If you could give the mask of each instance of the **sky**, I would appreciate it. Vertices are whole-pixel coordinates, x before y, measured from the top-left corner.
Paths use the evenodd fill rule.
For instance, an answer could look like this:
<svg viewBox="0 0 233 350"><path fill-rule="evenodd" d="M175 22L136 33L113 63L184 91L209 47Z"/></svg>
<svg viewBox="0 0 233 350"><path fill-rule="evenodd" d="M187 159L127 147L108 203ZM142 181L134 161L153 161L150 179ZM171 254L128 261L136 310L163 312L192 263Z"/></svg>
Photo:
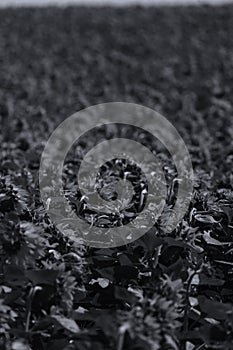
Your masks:
<svg viewBox="0 0 233 350"><path fill-rule="evenodd" d="M11 6L19 6L23 5L38 6L44 6L49 4L53 5L54 4L63 6L70 4L83 4L90 5L88 4L99 5L121 5L140 4L144 5L163 4L163 5L170 4L179 4L183 5L194 4L203 4L201 3L212 4L233 3L233 0L0 0L0 7Z"/></svg>

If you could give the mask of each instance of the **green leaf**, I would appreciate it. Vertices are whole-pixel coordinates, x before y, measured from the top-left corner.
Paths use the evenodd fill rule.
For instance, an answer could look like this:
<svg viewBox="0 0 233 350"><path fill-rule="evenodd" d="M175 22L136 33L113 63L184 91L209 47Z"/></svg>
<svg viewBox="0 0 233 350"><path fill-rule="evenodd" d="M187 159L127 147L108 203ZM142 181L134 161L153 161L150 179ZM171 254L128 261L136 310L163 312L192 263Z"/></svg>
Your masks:
<svg viewBox="0 0 233 350"><path fill-rule="evenodd" d="M196 214L195 217L196 220L203 223L210 224L214 224L219 222L217 221L209 214Z"/></svg>
<svg viewBox="0 0 233 350"><path fill-rule="evenodd" d="M57 270L44 269L42 270L30 270L26 271L26 275L31 281L34 285L43 284L50 285L54 285L55 282L57 277L58 277L59 271Z"/></svg>
<svg viewBox="0 0 233 350"><path fill-rule="evenodd" d="M231 313L231 315L233 310L231 304L224 303L226 304L220 303L222 302L214 301L210 300L203 296L199 296L198 299L201 311L206 314L210 318L215 318L219 320L223 320L227 318L227 314Z"/></svg>
<svg viewBox="0 0 233 350"><path fill-rule="evenodd" d="M80 330L78 326L74 320L58 315L53 315L52 318L53 320L57 321L57 323L65 329L73 333L78 333Z"/></svg>
<svg viewBox="0 0 233 350"><path fill-rule="evenodd" d="M215 239L210 236L210 232L208 231L209 232L205 232L203 236L204 239L208 244L220 246L232 244L232 242L221 242Z"/></svg>

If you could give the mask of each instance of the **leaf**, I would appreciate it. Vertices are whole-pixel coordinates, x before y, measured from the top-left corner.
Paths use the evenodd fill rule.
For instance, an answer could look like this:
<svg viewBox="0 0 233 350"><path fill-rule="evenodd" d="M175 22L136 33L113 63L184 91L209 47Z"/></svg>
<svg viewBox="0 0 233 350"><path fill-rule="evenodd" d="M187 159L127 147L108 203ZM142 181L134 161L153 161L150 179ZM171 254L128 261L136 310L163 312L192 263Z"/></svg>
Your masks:
<svg viewBox="0 0 233 350"><path fill-rule="evenodd" d="M137 297L128 290L122 287L116 286L114 290L115 298L122 301L127 302L131 304L133 302L137 300Z"/></svg>
<svg viewBox="0 0 233 350"><path fill-rule="evenodd" d="M201 311L207 314L208 318L215 318L219 320L223 320L226 319L227 315L227 314L232 313L233 309L231 304L223 303L216 301L214 301L210 300L203 296L199 296L198 298L199 304Z"/></svg>
<svg viewBox="0 0 233 350"><path fill-rule="evenodd" d="M156 236L157 234L157 232L154 227L153 228L149 230L146 234L137 241L134 243L142 246L144 246L143 247L147 253L147 254L151 255L157 247L161 246L164 242L163 238L160 238Z"/></svg>
<svg viewBox="0 0 233 350"><path fill-rule="evenodd" d="M197 306L198 305L198 301L197 298L191 297L189 297L189 302L192 307Z"/></svg>
<svg viewBox="0 0 233 350"><path fill-rule="evenodd" d="M58 277L59 271L57 270L44 269L42 270L29 270L25 273L27 277L31 280L34 285L43 284L50 285L54 285L55 282L57 277Z"/></svg>
<svg viewBox="0 0 233 350"><path fill-rule="evenodd" d="M143 290L138 288L129 287L128 290L130 292L134 294L139 300L139 301L143 301Z"/></svg>
<svg viewBox="0 0 233 350"><path fill-rule="evenodd" d="M136 280L138 276L138 271L135 267L126 265L121 265L123 266L116 266L115 269L115 275L117 279L122 280Z"/></svg>
<svg viewBox="0 0 233 350"><path fill-rule="evenodd" d="M210 224L214 224L219 222L220 221L216 221L210 214L196 214L195 217L196 220L203 223Z"/></svg>
<svg viewBox="0 0 233 350"><path fill-rule="evenodd" d="M18 265L6 265L4 269L4 273L6 277L6 279L11 285L15 285L15 286L19 285L23 285L21 284L24 283L25 279L25 275L23 269L17 266Z"/></svg>
<svg viewBox="0 0 233 350"><path fill-rule="evenodd" d="M165 333L165 338L168 345L170 345L172 349L177 350L178 350L177 344L176 344L174 340L171 336L172 335L166 334Z"/></svg>
<svg viewBox="0 0 233 350"><path fill-rule="evenodd" d="M4 291L4 293L10 293L12 291L12 288L9 287L8 286L5 286L4 285L1 287L0 288L2 288L3 291ZM0 290L1 290L1 289Z"/></svg>
<svg viewBox="0 0 233 350"><path fill-rule="evenodd" d="M188 341L187 341L185 345L185 350L193 350L195 347L195 345Z"/></svg>
<svg viewBox="0 0 233 350"><path fill-rule="evenodd" d="M66 347L69 346L69 340L67 339L63 339L59 338L57 339L52 341L48 343L48 345L47 349L52 350L59 350L70 349Z"/></svg>
<svg viewBox="0 0 233 350"><path fill-rule="evenodd" d="M199 276L200 280L199 281L199 285L214 286L220 286L224 285L225 281L220 279L212 278L205 276L207 275L201 274Z"/></svg>
<svg viewBox="0 0 233 350"><path fill-rule="evenodd" d="M209 232L205 232L203 236L204 239L208 244L220 246L232 244L232 242L221 242L215 239L210 236L210 232L208 231Z"/></svg>
<svg viewBox="0 0 233 350"><path fill-rule="evenodd" d="M15 340L12 344L12 350L29 350L32 349L28 346L30 345L25 344L23 340Z"/></svg>
<svg viewBox="0 0 233 350"><path fill-rule="evenodd" d="M88 312L88 310L80 306L79 305L78 309L75 310L75 313L83 314L87 312Z"/></svg>
<svg viewBox="0 0 233 350"><path fill-rule="evenodd" d="M218 321L212 318L205 318L206 321L211 324L216 325L220 324L220 321Z"/></svg>
<svg viewBox="0 0 233 350"><path fill-rule="evenodd" d="M73 333L78 333L80 330L78 326L74 320L58 315L53 315L52 318L53 319L57 321L59 325L60 325L67 330Z"/></svg>

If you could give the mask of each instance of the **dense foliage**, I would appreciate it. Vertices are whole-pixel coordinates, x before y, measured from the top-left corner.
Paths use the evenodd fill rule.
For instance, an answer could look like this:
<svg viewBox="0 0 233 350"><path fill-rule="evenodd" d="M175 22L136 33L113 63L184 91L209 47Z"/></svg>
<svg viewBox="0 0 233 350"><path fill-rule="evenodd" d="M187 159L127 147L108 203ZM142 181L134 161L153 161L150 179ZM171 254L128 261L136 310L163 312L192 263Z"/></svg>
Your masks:
<svg viewBox="0 0 233 350"><path fill-rule="evenodd" d="M118 350L233 349L233 258L233 173L232 135L233 80L233 7L222 7L142 9L138 7L126 9L91 9L85 8L49 9L6 9L0 11L0 120L1 124L0 215L0 270L0 349L27 350L65 350L114 349ZM112 249L93 249L74 243L57 231L50 220L41 201L38 184L38 171L41 152L49 135L59 123L73 112L94 104L109 101L123 101L139 103L161 112L171 120L185 140L192 158L195 174L195 189L189 211L176 230L169 235L155 227L142 238L128 246ZM86 137L81 146L83 151L93 139ZM166 171L173 174L168 164Z"/></svg>

